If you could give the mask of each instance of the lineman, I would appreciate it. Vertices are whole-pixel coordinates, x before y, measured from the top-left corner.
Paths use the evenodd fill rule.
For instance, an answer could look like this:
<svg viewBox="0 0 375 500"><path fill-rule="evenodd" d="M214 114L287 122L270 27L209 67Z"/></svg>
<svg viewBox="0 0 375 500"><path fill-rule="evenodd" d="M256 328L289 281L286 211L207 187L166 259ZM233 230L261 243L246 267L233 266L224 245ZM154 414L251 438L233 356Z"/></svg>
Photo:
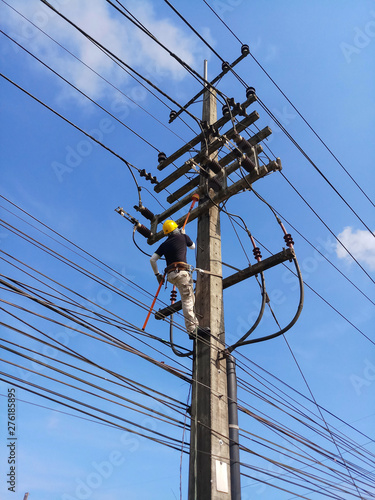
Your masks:
<svg viewBox="0 0 375 500"><path fill-rule="evenodd" d="M180 293L183 313L184 315L186 329L190 337L193 339L198 331L199 325L194 310L195 299L193 289L193 284L190 272L190 267L186 261L186 256L187 248L194 249L195 245L188 235L186 235L184 230L179 230L177 224L172 220L166 220L163 225L163 231L167 238L153 254L150 260L151 265L159 283L163 279L163 275L158 272L157 260L161 257L165 256L167 266L165 271L169 282L177 287Z"/></svg>

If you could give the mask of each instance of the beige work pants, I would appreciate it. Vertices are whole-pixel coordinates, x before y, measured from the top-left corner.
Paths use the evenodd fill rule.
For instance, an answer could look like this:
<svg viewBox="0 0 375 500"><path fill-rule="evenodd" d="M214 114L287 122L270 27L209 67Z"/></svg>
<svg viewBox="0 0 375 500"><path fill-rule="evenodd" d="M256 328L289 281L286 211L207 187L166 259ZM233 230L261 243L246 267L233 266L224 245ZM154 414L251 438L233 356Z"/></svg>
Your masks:
<svg viewBox="0 0 375 500"><path fill-rule="evenodd" d="M182 308L184 316L186 329L188 333L193 333L195 329L198 325L198 321L195 314L194 310L195 300L193 289L193 282L191 276L189 272L184 270L179 271L172 271L168 273L167 278L170 283L176 286L179 291L181 298Z"/></svg>

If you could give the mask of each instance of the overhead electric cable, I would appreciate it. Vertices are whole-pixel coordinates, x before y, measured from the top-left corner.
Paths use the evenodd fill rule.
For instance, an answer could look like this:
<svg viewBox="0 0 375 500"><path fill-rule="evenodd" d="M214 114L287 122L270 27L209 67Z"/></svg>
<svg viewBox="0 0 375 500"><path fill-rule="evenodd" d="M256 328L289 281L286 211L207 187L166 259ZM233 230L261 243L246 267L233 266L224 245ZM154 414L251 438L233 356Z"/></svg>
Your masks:
<svg viewBox="0 0 375 500"><path fill-rule="evenodd" d="M7 77L4 74L0 73L0 76L40 104L50 111L54 113L54 114L62 119L96 143L112 154L117 158L123 162L128 168L131 172L128 162L121 156L113 151L112 149L105 145L100 141L90 134L82 129L62 115L39 99Z"/></svg>
<svg viewBox="0 0 375 500"><path fill-rule="evenodd" d="M93 38L87 33L77 25L70 20L49 3L47 0L39 0L57 14L69 24L77 30L86 38L98 47L107 54L116 60L122 66L128 69L134 73L137 77L141 79L170 101L176 106L181 109L183 108L179 103L149 80L146 78L116 55ZM186 111L188 115L194 119L201 128L200 120L188 111Z"/></svg>
<svg viewBox="0 0 375 500"><path fill-rule="evenodd" d="M47 346L75 359L76 360L81 361L101 370L115 378L115 380L113 380L96 375L104 381L108 382L138 393L155 400L161 404L169 407L172 409L179 406L184 409L184 404L171 396L160 392L133 379L128 378L123 375L112 370L110 370L98 364L61 343L57 340L30 324L9 312L0 306L0 310L1 310L18 320L23 324L53 341L53 343L50 343L40 338L34 336L27 332L5 323L1 322L0 324L14 332L25 336L32 340Z"/></svg>
<svg viewBox="0 0 375 500"><path fill-rule="evenodd" d="M313 161L310 157L290 134L287 130L259 97L257 95L257 101L266 112L275 122L294 145L313 167L322 177L357 218L370 233L375 238L375 234L341 194L328 179ZM179 16L201 40L203 40L205 43L221 61L224 61L222 57L218 54L208 42L204 40L185 18L172 6L168 0L164 0ZM245 82L232 68L231 71L246 89L249 86Z"/></svg>
<svg viewBox="0 0 375 500"><path fill-rule="evenodd" d="M4 0L0 0L25 20L56 44L62 49L92 72L118 92L122 95L132 103L143 111L156 121L166 129L177 137L184 142L184 139L178 135L175 131L166 125L136 101L126 94L120 89L102 75L100 74L69 50L25 16L20 12ZM140 82L139 82L148 92L152 92Z"/></svg>
<svg viewBox="0 0 375 500"><path fill-rule="evenodd" d="M45 228L84 254L85 255L81 255L74 250L69 249L74 253L108 274L113 277L115 274L119 280L125 280L127 283L140 290L147 296L152 296L152 294L129 278L123 275L107 264L63 235L31 214L27 212L19 206L1 194L0 197ZM58 243L63 246L65 245L48 235L25 220L15 214L6 208L2 206L0 207L4 209L27 224L31 225L31 226ZM92 258L95 262L90 261L86 256ZM105 267L107 269L104 269L97 264L98 263ZM107 271L111 271L111 274Z"/></svg>
<svg viewBox="0 0 375 500"><path fill-rule="evenodd" d="M325 255L307 238L289 221L273 207L257 192L251 187L251 191L263 202L278 216L282 218L288 225L290 227L307 243L325 260L345 279L359 292L370 302L375 306L375 302L362 290L344 273Z"/></svg>
<svg viewBox="0 0 375 500"><path fill-rule="evenodd" d="M112 414L102 409L89 405L70 397L54 392L56 391L48 390L30 382L21 380L17 377L1 372L0 373L1 377L0 380L6 383L58 403L85 414L108 423L108 420L87 411L50 397L24 386L20 385L20 383L30 386L56 396L60 397L73 403L87 408L92 411L97 411L103 414L117 419L121 421L128 422L124 418ZM140 432L133 429L124 427L121 425L116 425L120 428L132 433L162 444L166 445L180 452L180 448L176 445L180 442L176 438L170 437L146 427L132 423L132 424L153 434L159 435L159 438L155 438L149 435ZM2 377L8 377L8 380ZM164 440L161 439L163 436Z"/></svg>
<svg viewBox="0 0 375 500"><path fill-rule="evenodd" d="M375 207L374 203L365 192L338 158L332 151L321 137L309 123L302 114L288 97L285 93L252 53L250 49L249 53L254 61L264 73L267 77L292 107L325 148L354 183L356 186L371 204ZM221 22L236 39L242 46L243 43L214 9L210 6L206 0L203 1Z"/></svg>
<svg viewBox="0 0 375 500"><path fill-rule="evenodd" d="M74 380L111 396L140 407L143 410L134 408L127 404L110 399L99 392L93 392L89 390L50 376L40 371L29 368L23 365L17 364L5 359L0 359L4 363L26 371L50 381L56 382L69 388L77 390L79 393L86 394L99 398L104 402L105 401L115 404L124 408L147 416L181 429L184 427L184 422L178 420L172 417L142 405L136 403L122 396L90 382L68 373L56 367L53 367L37 359L18 352L3 345L0 345L0 347L9 352L15 354L36 364L44 367ZM139 425L126 419L126 422L137 426Z"/></svg>
<svg viewBox="0 0 375 500"><path fill-rule="evenodd" d="M22 49L28 54L53 73L78 92L87 99L98 107L131 132L144 142L155 150L159 152L159 149L152 144L142 136L127 125L123 121L118 118L81 90L48 65L39 58L3 31L0 28L0 33L1 33L18 46Z"/></svg>
<svg viewBox="0 0 375 500"><path fill-rule="evenodd" d="M298 150L325 181L337 195L341 200L349 209L361 223L369 232L375 238L375 234L353 208L350 204L344 197L335 187L332 183L304 150L291 135L272 112L269 109L262 100L258 97L257 101L266 112L277 124L284 133Z"/></svg>
<svg viewBox="0 0 375 500"><path fill-rule="evenodd" d="M334 233L318 214L307 201L299 192L295 187L283 173L281 173L282 176L286 181L292 188L296 193L304 202L319 220L326 228L335 239L339 243L352 259L370 280L375 285L375 281L372 277L354 256L350 251ZM371 233L372 234L375 236L375 234Z"/></svg>

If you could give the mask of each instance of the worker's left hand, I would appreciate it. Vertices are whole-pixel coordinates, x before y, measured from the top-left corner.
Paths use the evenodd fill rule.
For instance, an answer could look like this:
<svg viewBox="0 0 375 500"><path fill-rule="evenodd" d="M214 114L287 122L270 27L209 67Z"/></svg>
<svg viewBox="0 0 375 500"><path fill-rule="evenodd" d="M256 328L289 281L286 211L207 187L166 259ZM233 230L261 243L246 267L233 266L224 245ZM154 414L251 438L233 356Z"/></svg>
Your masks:
<svg viewBox="0 0 375 500"><path fill-rule="evenodd" d="M181 234L186 234L185 231L185 229L183 228L181 228L180 231Z"/></svg>
<svg viewBox="0 0 375 500"><path fill-rule="evenodd" d="M157 275L156 273L156 278L157 278L159 285L163 280L163 275L159 273Z"/></svg>

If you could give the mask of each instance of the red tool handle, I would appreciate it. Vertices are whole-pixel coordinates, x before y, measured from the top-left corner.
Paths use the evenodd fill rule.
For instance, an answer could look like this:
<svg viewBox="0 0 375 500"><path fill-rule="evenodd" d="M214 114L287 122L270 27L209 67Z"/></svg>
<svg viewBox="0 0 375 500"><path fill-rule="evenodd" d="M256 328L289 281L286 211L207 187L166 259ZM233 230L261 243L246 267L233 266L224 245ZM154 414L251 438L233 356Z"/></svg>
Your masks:
<svg viewBox="0 0 375 500"><path fill-rule="evenodd" d="M143 332L145 329L151 314L154 307L155 303L160 291L162 286L164 282L164 275L163 278L160 282L155 296L152 303L149 311L143 326L142 328Z"/></svg>
<svg viewBox="0 0 375 500"><path fill-rule="evenodd" d="M188 220L191 212L193 208L196 201L199 201L199 196L197 193L192 196L192 202L185 220L183 225L182 230L184 230Z"/></svg>

